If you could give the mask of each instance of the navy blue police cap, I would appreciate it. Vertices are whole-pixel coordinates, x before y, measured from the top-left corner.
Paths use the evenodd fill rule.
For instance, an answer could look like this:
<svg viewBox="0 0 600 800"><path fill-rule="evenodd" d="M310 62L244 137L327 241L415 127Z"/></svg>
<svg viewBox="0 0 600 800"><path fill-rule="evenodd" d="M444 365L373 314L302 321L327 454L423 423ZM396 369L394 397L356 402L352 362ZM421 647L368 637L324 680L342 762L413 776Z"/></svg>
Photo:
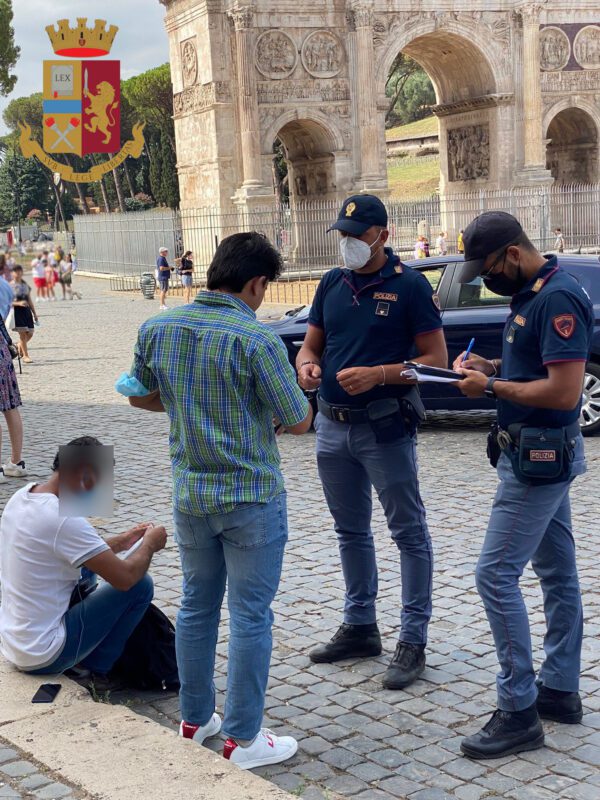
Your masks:
<svg viewBox="0 0 600 800"><path fill-rule="evenodd" d="M387 228L388 220L387 210L381 200L377 196L366 194L352 195L344 201L337 220L327 231L338 230L357 236L364 234L370 227L375 226Z"/></svg>
<svg viewBox="0 0 600 800"><path fill-rule="evenodd" d="M469 283L481 274L485 262L489 255L515 243L523 232L521 225L515 217L508 213L501 211L489 211L478 216L468 225L463 234L464 252L464 261L459 279L459 283Z"/></svg>

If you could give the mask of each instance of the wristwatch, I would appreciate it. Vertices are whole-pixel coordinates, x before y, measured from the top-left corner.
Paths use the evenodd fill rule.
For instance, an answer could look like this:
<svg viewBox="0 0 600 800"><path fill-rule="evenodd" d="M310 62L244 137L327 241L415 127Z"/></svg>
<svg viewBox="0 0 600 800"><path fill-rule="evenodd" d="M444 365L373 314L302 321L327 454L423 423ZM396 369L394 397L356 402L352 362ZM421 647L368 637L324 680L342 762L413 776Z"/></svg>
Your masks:
<svg viewBox="0 0 600 800"><path fill-rule="evenodd" d="M498 378L494 377L489 377L484 390L485 397L486 396L493 399L497 397L494 391L494 385Z"/></svg>

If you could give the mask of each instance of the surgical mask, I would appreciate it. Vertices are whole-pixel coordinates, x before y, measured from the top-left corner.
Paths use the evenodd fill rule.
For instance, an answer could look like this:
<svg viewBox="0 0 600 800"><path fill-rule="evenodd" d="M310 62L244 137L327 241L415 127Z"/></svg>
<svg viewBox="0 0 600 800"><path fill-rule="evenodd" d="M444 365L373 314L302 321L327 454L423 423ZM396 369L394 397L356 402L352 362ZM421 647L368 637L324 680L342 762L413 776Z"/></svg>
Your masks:
<svg viewBox="0 0 600 800"><path fill-rule="evenodd" d="M518 278L511 278L505 274L504 270L497 274L493 274L482 278L483 282L489 290L498 295L506 297L511 297L518 293L525 285L528 281L523 275L519 264L517 268L518 274Z"/></svg>
<svg viewBox="0 0 600 800"><path fill-rule="evenodd" d="M349 236L343 237L340 241L340 250L343 261L345 267L351 270L360 270L376 255L372 251L372 247L380 240L381 232L374 242L370 245L359 239Z"/></svg>

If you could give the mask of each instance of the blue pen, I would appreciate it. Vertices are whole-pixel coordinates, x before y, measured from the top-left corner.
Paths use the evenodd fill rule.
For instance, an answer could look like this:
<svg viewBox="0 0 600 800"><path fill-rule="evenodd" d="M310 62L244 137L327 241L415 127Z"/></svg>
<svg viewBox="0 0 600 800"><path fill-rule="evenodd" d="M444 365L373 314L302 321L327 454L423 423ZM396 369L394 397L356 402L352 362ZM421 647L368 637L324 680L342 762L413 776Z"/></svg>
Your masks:
<svg viewBox="0 0 600 800"><path fill-rule="evenodd" d="M464 363L467 359L468 358L475 343L475 338L472 338L470 341L461 363Z"/></svg>

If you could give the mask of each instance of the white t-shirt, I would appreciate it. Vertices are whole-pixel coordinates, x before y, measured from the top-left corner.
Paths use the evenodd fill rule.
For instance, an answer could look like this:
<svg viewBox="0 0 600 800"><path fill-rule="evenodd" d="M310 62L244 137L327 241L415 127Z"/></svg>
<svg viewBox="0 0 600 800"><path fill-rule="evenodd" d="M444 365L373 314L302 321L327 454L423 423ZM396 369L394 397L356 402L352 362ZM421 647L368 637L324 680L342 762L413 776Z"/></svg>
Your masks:
<svg viewBox="0 0 600 800"><path fill-rule="evenodd" d="M12 663L20 669L32 669L50 664L61 650L65 639L64 616L68 609L71 595L80 577L81 564L110 548L85 518L59 518L59 501L55 495L47 493L31 493L32 482L13 495L6 505L0 521L0 651Z"/></svg>
<svg viewBox="0 0 600 800"><path fill-rule="evenodd" d="M32 263L32 273L33 277L38 278L45 278L45 267L40 260L33 260Z"/></svg>

